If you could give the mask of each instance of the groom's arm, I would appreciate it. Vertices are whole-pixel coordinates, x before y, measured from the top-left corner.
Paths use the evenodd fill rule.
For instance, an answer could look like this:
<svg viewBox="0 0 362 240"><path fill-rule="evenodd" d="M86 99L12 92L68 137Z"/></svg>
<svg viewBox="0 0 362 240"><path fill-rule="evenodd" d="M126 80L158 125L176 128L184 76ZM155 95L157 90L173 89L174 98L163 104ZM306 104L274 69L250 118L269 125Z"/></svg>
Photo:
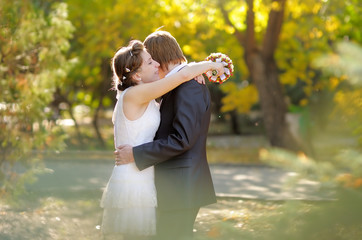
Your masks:
<svg viewBox="0 0 362 240"><path fill-rule="evenodd" d="M189 81L179 86L175 91L175 115L173 121L171 135L170 133L166 139L159 139L152 142L133 147L133 154L137 167L141 170L168 160L186 151L192 147L199 136L203 113L209 107L204 95L203 89L205 86L200 85L195 81Z"/></svg>

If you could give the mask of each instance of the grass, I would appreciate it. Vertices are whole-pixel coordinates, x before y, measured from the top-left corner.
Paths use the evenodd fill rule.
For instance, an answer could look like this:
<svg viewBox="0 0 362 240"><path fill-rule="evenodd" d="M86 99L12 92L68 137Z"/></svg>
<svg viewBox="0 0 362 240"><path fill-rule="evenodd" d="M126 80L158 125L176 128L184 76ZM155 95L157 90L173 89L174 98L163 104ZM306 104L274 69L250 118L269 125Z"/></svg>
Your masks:
<svg viewBox="0 0 362 240"><path fill-rule="evenodd" d="M29 198L27 203L21 208L16 208L1 204L0 233L0 239L6 240L7 239L72 239L101 239L100 231L96 227L100 220L101 214L98 205L98 199L94 196L90 198L85 195L76 194L77 198L70 198L46 196L33 196Z"/></svg>
<svg viewBox="0 0 362 240"><path fill-rule="evenodd" d="M260 160L259 159L259 151L260 150L256 149L234 148L222 149L214 147L209 147L207 150L208 163L212 164L227 163L236 164L261 164Z"/></svg>
<svg viewBox="0 0 362 240"><path fill-rule="evenodd" d="M17 239L79 239L84 239L91 240L102 239L100 227L101 223L102 211L99 206L99 196L92 193L84 193L81 195L70 196L65 193L64 197L36 196L32 196L28 201L25 208L13 208L7 205L0 204L0 239L4 240ZM239 232L243 231L253 233L264 227L254 223L258 216L279 214L278 210L282 204L275 202L249 201L230 199L219 199L218 203L202 208L199 213L195 226L195 240L202 239L226 239L230 234L225 228L219 227L223 224L227 224L235 231Z"/></svg>
<svg viewBox="0 0 362 240"><path fill-rule="evenodd" d="M315 240L360 240L362 235L361 216L357 220L342 222L349 218L350 213L345 211L348 206L344 205L345 217L334 214L342 214L333 202L269 201L249 200L220 198L217 203L202 208L199 213L194 226L195 240L237 240L241 239L254 240L300 240L304 239ZM99 192L80 192L76 193L64 192L51 197L46 194L28 195L26 199L22 199L24 205L16 207L11 207L0 201L0 240L42 239L62 240L66 239L93 240L102 239L100 227L102 215L102 210L99 206Z"/></svg>

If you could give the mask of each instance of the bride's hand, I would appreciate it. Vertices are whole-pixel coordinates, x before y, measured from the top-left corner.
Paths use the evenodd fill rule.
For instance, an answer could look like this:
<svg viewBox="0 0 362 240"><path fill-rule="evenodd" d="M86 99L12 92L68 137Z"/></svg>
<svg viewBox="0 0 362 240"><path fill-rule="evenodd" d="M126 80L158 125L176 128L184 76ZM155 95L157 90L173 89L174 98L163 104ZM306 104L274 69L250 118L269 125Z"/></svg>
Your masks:
<svg viewBox="0 0 362 240"><path fill-rule="evenodd" d="M217 75L215 76L220 76L224 74L224 67L226 65L222 62L218 63L220 62L213 62L213 66L214 70L216 70L217 71Z"/></svg>
<svg viewBox="0 0 362 240"><path fill-rule="evenodd" d="M199 84L205 84L205 79L203 75L198 75L198 76L194 78Z"/></svg>

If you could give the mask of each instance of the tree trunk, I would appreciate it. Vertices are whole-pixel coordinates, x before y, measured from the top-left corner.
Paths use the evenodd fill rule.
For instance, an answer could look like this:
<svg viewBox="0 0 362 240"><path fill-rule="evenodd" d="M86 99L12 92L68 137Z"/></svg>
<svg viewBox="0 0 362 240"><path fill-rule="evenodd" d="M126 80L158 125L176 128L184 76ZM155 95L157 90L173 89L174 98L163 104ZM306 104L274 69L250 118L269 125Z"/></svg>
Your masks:
<svg viewBox="0 0 362 240"><path fill-rule="evenodd" d="M236 110L230 112L231 120L230 118L231 123L231 127L232 131L233 134L240 135L241 133L239 125L238 116L237 112L236 111Z"/></svg>
<svg viewBox="0 0 362 240"><path fill-rule="evenodd" d="M92 123L97 136L97 138L102 148L105 148L106 146L105 142L102 136L101 132L99 128L99 115L100 111L103 107L103 100L104 98L107 94L111 87L111 73L109 63L109 59L103 59L101 66L101 74L103 77L103 81L100 82L99 86L95 92L94 91L94 95L95 99L97 96L98 100L98 105L94 113Z"/></svg>
<svg viewBox="0 0 362 240"><path fill-rule="evenodd" d="M80 148L83 149L84 147L83 137L82 136L79 125L75 117L74 117L72 105L71 106L69 102L69 107L68 112L72 120L74 121L76 133L77 133L77 137L79 142Z"/></svg>
<svg viewBox="0 0 362 240"><path fill-rule="evenodd" d="M277 65L274 58L274 54L276 49L282 25L286 0L279 0L273 1L278 3L276 8L272 9L269 15L268 25L266 31L263 44L261 49L257 49L255 46L254 17L253 6L253 0L248 0L247 35L245 45L249 47L246 51L246 61L252 78L258 90L263 118L267 136L272 146L287 148L293 150L300 150L297 142L289 131L289 127L285 118L287 111L287 107L281 85L279 81L279 77Z"/></svg>
<svg viewBox="0 0 362 240"><path fill-rule="evenodd" d="M60 116L61 115L59 107L60 103L64 102L65 103L68 105L68 112L71 118L74 122L78 140L79 142L80 148L82 148L84 147L82 134L81 133L79 125L73 113L73 105L69 100L69 99L62 94L60 89L58 88L57 88L54 94L54 99L51 104L51 106L55 112L54 121L58 119Z"/></svg>
<svg viewBox="0 0 362 240"><path fill-rule="evenodd" d="M284 100L281 86L279 80L278 70L276 66L275 61L271 59L268 61L263 58L261 53L254 53L250 58L254 68L250 70L253 77L253 80L258 89L262 113L267 136L272 146L287 148L293 150L300 150L296 141L289 131L289 127L285 118L287 111L287 106Z"/></svg>
<svg viewBox="0 0 362 240"><path fill-rule="evenodd" d="M100 131L99 128L99 121L98 123L99 117L99 113L102 107L102 103L103 97L101 97L99 101L98 107L97 107L93 116L93 118L92 123L97 136L97 138L100 144L101 148L105 148L105 143L102 136Z"/></svg>

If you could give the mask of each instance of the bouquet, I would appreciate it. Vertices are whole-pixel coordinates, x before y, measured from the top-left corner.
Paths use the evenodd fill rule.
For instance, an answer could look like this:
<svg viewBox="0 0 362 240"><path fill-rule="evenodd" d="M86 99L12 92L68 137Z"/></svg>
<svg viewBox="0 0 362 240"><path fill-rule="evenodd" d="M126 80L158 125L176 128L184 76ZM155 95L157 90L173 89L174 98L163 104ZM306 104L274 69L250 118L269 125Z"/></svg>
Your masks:
<svg viewBox="0 0 362 240"><path fill-rule="evenodd" d="M220 53L212 53L204 60L208 61L219 62L223 62L224 66L224 74L217 76L218 73L217 70L208 71L206 74L210 82L216 82L220 84L224 82L231 77L234 71L234 67L232 61L227 55Z"/></svg>

